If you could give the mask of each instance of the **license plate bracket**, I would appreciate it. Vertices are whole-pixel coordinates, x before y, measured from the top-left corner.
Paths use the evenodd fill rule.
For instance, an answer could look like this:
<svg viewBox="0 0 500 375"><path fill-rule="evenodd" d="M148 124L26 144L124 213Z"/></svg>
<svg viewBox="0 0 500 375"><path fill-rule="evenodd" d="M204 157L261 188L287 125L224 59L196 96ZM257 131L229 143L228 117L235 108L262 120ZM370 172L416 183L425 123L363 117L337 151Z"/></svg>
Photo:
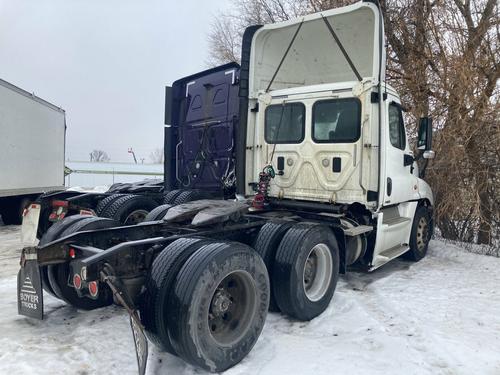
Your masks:
<svg viewBox="0 0 500 375"><path fill-rule="evenodd" d="M41 209L41 205L32 202L23 214L23 218L21 230L21 240L23 244L30 245L35 245L37 241L37 233L40 215Z"/></svg>

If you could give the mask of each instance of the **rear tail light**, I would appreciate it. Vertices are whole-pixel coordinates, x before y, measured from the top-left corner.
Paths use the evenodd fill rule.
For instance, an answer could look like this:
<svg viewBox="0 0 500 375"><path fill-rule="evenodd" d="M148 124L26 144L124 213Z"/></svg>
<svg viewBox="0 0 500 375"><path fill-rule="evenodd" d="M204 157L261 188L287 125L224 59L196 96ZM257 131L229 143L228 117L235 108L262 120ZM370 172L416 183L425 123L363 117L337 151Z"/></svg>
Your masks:
<svg viewBox="0 0 500 375"><path fill-rule="evenodd" d="M52 203L52 207L68 207L69 204L68 201L60 200L53 200Z"/></svg>
<svg viewBox="0 0 500 375"><path fill-rule="evenodd" d="M98 293L98 285L96 281L91 281L93 282L88 283L88 287L89 293L92 297L96 297Z"/></svg>
<svg viewBox="0 0 500 375"><path fill-rule="evenodd" d="M82 283L80 275L76 274L73 277L73 284L76 289L80 289L81 287L81 283Z"/></svg>
<svg viewBox="0 0 500 375"><path fill-rule="evenodd" d="M74 248L70 248L69 251L69 257L74 259L76 256L76 252Z"/></svg>

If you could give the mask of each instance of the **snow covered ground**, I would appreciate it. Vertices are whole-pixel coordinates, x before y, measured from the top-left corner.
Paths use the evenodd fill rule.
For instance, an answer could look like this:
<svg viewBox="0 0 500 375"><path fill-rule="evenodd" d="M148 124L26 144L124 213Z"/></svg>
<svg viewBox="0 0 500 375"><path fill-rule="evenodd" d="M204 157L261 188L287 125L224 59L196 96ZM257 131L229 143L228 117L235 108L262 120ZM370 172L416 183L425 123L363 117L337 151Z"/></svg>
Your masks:
<svg viewBox="0 0 500 375"><path fill-rule="evenodd" d="M226 375L249 374L434 374L500 374L500 259L467 253L460 248L432 240L427 258L416 264L400 261L390 263L371 274L351 273L341 278L331 305L321 316L308 323L292 321L278 314L270 314L261 337L249 356L238 365L227 371ZM45 296L46 320L39 322L17 315L16 290L16 276L18 265L20 227L0 226L0 374L132 374L136 372L135 354L126 313L117 306L90 312L79 311L49 296ZM175 357L158 351L151 347L148 368L148 374L205 374Z"/></svg>

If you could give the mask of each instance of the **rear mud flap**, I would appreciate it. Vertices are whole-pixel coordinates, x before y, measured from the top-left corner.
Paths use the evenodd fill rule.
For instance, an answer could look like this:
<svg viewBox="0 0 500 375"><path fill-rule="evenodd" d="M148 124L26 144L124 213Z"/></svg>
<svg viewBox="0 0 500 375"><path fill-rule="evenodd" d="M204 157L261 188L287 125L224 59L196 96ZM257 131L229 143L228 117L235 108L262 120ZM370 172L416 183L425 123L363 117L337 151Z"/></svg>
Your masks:
<svg viewBox="0 0 500 375"><path fill-rule="evenodd" d="M144 332L144 328L140 320L138 312L134 307L132 301L125 291L119 287L120 283L112 276L109 276L105 273L101 271L101 280L109 286L113 293L114 298L126 309L129 314L130 324L133 336L138 366L138 371L139 375L145 375L148 355L148 342Z"/></svg>
<svg viewBox="0 0 500 375"><path fill-rule="evenodd" d="M18 273L17 286L18 308L18 314L41 320L43 319L43 294L41 280L40 270L36 259L30 259L22 258L21 267ZM27 257L34 254L24 254L24 257Z"/></svg>
<svg viewBox="0 0 500 375"><path fill-rule="evenodd" d="M135 313L134 315L130 315L130 323L134 340L135 347L136 351L136 355L138 366L138 371L139 375L144 375L146 370L147 361L148 355L148 344L147 339L144 332L141 324L137 320L137 314Z"/></svg>

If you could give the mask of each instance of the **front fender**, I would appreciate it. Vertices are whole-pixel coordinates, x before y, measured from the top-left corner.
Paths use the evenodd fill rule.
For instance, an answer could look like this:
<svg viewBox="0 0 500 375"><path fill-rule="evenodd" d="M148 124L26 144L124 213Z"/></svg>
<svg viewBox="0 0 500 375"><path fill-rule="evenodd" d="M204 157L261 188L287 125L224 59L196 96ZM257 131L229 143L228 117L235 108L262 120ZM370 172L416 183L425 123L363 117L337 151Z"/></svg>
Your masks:
<svg viewBox="0 0 500 375"><path fill-rule="evenodd" d="M434 198L432 190L430 186L427 182L422 179L418 178L418 192L421 200L422 199L428 199L432 206L434 206Z"/></svg>

